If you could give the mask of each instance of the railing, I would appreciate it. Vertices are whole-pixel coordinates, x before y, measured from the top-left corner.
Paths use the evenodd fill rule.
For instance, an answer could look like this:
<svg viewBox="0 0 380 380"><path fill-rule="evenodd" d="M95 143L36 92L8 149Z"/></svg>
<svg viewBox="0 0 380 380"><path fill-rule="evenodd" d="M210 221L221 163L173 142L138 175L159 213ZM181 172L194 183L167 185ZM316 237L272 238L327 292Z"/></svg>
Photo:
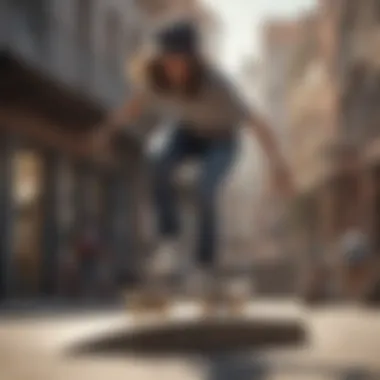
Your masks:
<svg viewBox="0 0 380 380"><path fill-rule="evenodd" d="M66 29L49 14L45 23L40 24L38 19L35 25L31 25L27 10L18 8L6 2L1 2L0 7L0 47L10 52L19 59L58 82L71 88L81 94L107 107L112 106L119 101L126 89L122 75L109 65L98 55L89 49L82 47L76 36Z"/></svg>

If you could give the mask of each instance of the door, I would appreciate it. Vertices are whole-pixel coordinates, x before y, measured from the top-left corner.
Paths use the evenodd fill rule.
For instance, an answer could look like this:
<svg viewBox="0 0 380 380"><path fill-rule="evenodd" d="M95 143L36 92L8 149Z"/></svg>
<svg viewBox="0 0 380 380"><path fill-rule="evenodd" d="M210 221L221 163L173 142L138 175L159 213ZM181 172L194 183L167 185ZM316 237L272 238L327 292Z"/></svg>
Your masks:
<svg viewBox="0 0 380 380"><path fill-rule="evenodd" d="M41 256L41 232L42 220L41 203L43 171L41 157L34 151L27 149L21 149L15 152L13 163L13 195L14 215L12 236L13 258L15 270L15 287L14 292L16 297L29 296L33 296L37 294L39 290L40 278Z"/></svg>

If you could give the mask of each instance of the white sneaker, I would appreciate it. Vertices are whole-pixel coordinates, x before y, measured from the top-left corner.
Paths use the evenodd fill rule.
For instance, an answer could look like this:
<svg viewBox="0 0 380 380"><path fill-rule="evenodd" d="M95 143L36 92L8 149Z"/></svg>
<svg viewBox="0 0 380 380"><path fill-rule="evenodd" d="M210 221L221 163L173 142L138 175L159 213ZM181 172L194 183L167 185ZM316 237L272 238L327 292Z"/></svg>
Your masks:
<svg viewBox="0 0 380 380"><path fill-rule="evenodd" d="M163 276L168 275L172 273L177 269L178 257L178 245L176 241L168 240L162 242L159 246L156 251L153 255L153 258L151 266L151 270L154 275L159 276Z"/></svg>

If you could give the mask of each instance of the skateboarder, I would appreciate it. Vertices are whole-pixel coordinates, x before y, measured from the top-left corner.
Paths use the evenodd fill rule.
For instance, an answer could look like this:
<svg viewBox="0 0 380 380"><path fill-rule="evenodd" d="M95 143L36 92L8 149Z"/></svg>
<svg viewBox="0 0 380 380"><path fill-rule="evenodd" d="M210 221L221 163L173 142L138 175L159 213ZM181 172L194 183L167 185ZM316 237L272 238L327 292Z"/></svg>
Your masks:
<svg viewBox="0 0 380 380"><path fill-rule="evenodd" d="M166 120L177 120L172 132L164 149L155 158L153 164L153 181L155 206L157 215L158 229L162 240L154 257L154 269L163 272L173 270L178 256L177 241L180 231L179 218L176 201L171 182L173 172L183 160L189 157L199 158L201 169L199 184L199 215L196 254L197 261L206 273L213 265L218 234L218 219L216 205L217 193L238 151L238 129L244 125L252 129L265 152L277 187L287 191L290 187L290 177L286 163L278 148L270 128L256 112L251 111L240 97L229 80L202 57L198 32L190 22L178 21L159 29L154 37L154 49L138 57L132 66L132 81L135 87L133 96L118 110L112 115L104 127L100 128L93 141L98 150L105 146L113 133L124 125L132 125L146 111L156 111Z"/></svg>

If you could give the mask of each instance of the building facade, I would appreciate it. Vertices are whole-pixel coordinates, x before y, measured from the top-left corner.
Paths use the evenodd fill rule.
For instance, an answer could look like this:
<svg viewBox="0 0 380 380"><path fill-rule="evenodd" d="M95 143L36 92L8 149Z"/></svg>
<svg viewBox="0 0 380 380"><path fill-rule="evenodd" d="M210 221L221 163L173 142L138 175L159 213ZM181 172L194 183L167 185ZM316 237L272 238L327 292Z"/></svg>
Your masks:
<svg viewBox="0 0 380 380"><path fill-rule="evenodd" d="M289 134L287 98L287 79L293 53L299 38L299 25L298 20L276 19L265 22L262 34L262 55L261 60L251 67L254 74L250 82L252 87L252 98L257 98L256 103L272 127L279 144L285 155L289 155ZM286 235L281 204L280 200L276 201L276 192L273 188L269 169L266 161L262 159L260 172L261 190L257 203L259 207L257 211L260 221L257 232L257 249L260 257L272 260L285 257L288 250L284 240Z"/></svg>
<svg viewBox="0 0 380 380"><path fill-rule="evenodd" d="M288 96L289 100L292 150L293 154L292 167L296 176L298 195L296 204L300 219L301 233L299 251L309 263L311 259L331 265L337 275L343 266L339 252L339 243L346 230L355 227L370 235L374 251L378 252L378 160L377 147L378 81L377 50L378 6L376 1L353 2L320 0L313 28L308 27L303 34L305 39L296 50L292 65L293 74L289 76Z"/></svg>
<svg viewBox="0 0 380 380"><path fill-rule="evenodd" d="M299 243L309 244L298 248L303 251L313 250L318 241L320 232L318 227L320 208L315 194L324 174L325 167L322 158L322 148L331 138L331 129L328 125L330 116L328 108L331 101L331 85L321 48L319 37L320 17L319 13L300 20L300 27L302 31L302 38L294 52L288 77L287 98L287 103L289 119L289 138L290 146L289 155L291 168L294 178L297 191L298 206L303 212L301 225L303 226L301 233L297 238Z"/></svg>
<svg viewBox="0 0 380 380"><path fill-rule="evenodd" d="M1 0L0 5L0 73L1 77L0 142L0 299L61 294L66 263L81 259L76 256L76 245L82 232L90 226L96 229L102 242L102 250L114 275L119 275L116 270L127 271L132 267L133 246L130 237L133 232L132 210L130 206L133 188L131 179L134 175L129 164L132 155L120 161L112 150L112 162L107 153L91 151L88 142L88 137L96 124L100 122L108 110L116 106L128 93L129 89L122 72L126 56L132 54L138 43L141 32L136 16L138 12L133 1L110 0L76 0L64 1L42 0L35 2ZM137 153L131 149L130 155Z"/></svg>
<svg viewBox="0 0 380 380"><path fill-rule="evenodd" d="M261 82L261 91L264 103L265 111L284 149L287 149L287 132L288 128L287 121L288 120L286 98L287 79L290 65L294 50L297 45L300 35L299 30L300 26L298 20L269 20L264 24L262 40L263 48L262 68L261 73L262 77Z"/></svg>
<svg viewBox="0 0 380 380"><path fill-rule="evenodd" d="M378 179L379 169L379 130L378 125L379 119L378 102L380 98L379 85L379 77L380 69L378 53L380 28L379 5L377 1L364 1L359 4L352 4L344 0L341 5L340 24L340 36L344 49L340 52L341 86L341 114L342 132L354 150L358 161L358 170L353 175L352 181L362 184L357 188L360 195L357 219L368 232L372 238L375 250L379 251L379 194Z"/></svg>

